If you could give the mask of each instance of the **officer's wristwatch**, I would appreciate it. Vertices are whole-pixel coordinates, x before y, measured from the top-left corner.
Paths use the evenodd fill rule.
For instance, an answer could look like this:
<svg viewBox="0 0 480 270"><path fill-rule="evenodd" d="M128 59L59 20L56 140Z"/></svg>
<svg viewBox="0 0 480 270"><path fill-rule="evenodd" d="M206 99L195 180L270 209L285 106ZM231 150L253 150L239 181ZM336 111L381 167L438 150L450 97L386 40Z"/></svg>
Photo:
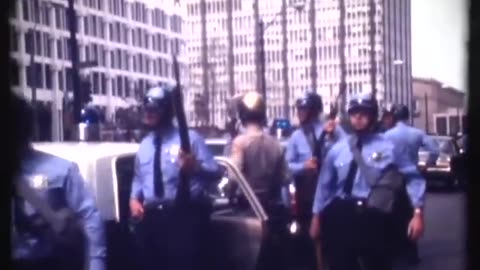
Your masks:
<svg viewBox="0 0 480 270"><path fill-rule="evenodd" d="M421 215L423 212L424 211L420 208L415 208L414 210L414 214L417 215Z"/></svg>

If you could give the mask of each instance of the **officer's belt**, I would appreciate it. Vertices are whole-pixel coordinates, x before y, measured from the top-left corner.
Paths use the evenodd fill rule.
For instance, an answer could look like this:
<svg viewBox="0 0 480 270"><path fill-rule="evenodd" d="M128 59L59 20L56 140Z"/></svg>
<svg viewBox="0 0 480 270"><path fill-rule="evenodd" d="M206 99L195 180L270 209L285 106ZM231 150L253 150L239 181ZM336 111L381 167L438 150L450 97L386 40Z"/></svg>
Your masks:
<svg viewBox="0 0 480 270"><path fill-rule="evenodd" d="M150 202L144 205L144 207L145 211L149 211L169 209L174 207L175 205L175 201L171 200L165 200L161 201L158 201Z"/></svg>

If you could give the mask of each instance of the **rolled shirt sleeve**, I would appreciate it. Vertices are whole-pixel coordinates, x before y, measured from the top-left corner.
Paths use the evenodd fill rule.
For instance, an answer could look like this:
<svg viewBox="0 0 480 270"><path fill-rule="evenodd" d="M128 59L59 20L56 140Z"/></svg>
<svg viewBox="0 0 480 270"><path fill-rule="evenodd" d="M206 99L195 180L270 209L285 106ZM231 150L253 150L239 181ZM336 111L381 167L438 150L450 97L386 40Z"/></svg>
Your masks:
<svg viewBox="0 0 480 270"><path fill-rule="evenodd" d="M203 180L214 181L218 181L222 176L222 172L221 168L215 160L212 154L206 145L205 140L198 134L193 132L191 133L192 139L192 149L198 162L200 163L200 168L196 175L199 178Z"/></svg>
<svg viewBox="0 0 480 270"><path fill-rule="evenodd" d="M135 199L139 199L142 193L142 181L140 165L138 154L137 154L135 159L134 166L134 176L132 181L130 198Z"/></svg>
<svg viewBox="0 0 480 270"><path fill-rule="evenodd" d="M396 154L396 164L398 167L400 172L405 176L407 192L412 204L415 208L419 208L423 207L425 199L426 181L423 177L418 170L416 165L404 154Z"/></svg>
<svg viewBox="0 0 480 270"><path fill-rule="evenodd" d="M89 270L101 270L105 269L106 245L104 226L99 212L96 206L94 196L86 189L83 177L81 176L77 165L73 164L68 173L66 184L66 197L69 207L81 218L87 239L88 254L90 259L89 264Z"/></svg>
<svg viewBox="0 0 480 270"><path fill-rule="evenodd" d="M295 141L296 136L292 136L289 140L286 146L285 153L285 158L288 164L288 167L292 175L296 176L300 174L304 171L304 162L298 161L297 158L296 139Z"/></svg>

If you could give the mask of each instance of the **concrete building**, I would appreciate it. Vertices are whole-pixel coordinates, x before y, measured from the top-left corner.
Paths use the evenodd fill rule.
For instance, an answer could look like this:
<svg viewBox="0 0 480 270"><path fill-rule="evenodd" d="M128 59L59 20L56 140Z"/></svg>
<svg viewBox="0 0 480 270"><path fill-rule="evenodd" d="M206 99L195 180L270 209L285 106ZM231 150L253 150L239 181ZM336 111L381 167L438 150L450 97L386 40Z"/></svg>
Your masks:
<svg viewBox="0 0 480 270"><path fill-rule="evenodd" d="M133 105L148 86L171 82L172 74L171 53L183 54L185 43L182 28L183 8L174 0L147 1L154 4L148 4L143 0L77 0L75 4L77 15L77 37L81 62L95 61L96 66L83 70L81 76L91 82L93 94L93 104L105 107L108 119L112 119L115 108ZM71 93L72 89L68 23L66 11L67 0L17 0L10 18L12 85L14 91L32 99L32 89L36 89L36 100L48 103L52 110L52 134L55 140L62 136L62 106L66 91ZM179 61L184 70L185 59L180 56Z"/></svg>
<svg viewBox="0 0 480 270"><path fill-rule="evenodd" d="M206 7L206 27L209 63L215 63L213 70L216 72L215 87L209 87L210 105L212 121L215 125L223 125L226 117L226 98L232 96L228 89L228 66L233 64L235 93L255 89L256 81L255 45L253 0L204 0ZM412 90L411 79L411 0L393 0L385 1L375 0L375 44L377 79L376 85L378 98L381 103L385 100L395 102L410 103ZM338 93L340 82L339 37L339 1L315 1L315 22L317 66L317 90L323 97L327 109ZM372 89L370 73L369 12L369 0L352 0L346 1L346 76L348 95ZM310 57L311 35L309 20L310 1L302 1L306 5L302 10L288 8L286 14L287 19L289 96L287 100L292 108L295 100L299 95L312 87L310 72L311 61ZM268 115L270 119L274 117L284 117L282 108L284 100L281 54L282 50L282 31L280 15L282 1L259 1L259 15L266 23L272 22L265 32ZM190 77L192 84L192 95L202 93L202 57L201 0L186 0L188 17L186 30L188 38L187 51L190 64ZM227 8L228 1L232 2L233 39L234 63L225 63L228 46L228 25ZM295 110L290 109L289 118L295 118ZM301 1L287 1L291 6ZM192 106L191 116L195 115ZM221 46L212 46L216 43Z"/></svg>
<svg viewBox="0 0 480 270"><path fill-rule="evenodd" d="M416 109L417 113L414 119L414 125L430 133L436 133L442 135L449 135L463 129L466 125L466 121L465 117L466 113L465 94L457 89L443 85L440 81L434 79L420 78L413 78L413 90Z"/></svg>

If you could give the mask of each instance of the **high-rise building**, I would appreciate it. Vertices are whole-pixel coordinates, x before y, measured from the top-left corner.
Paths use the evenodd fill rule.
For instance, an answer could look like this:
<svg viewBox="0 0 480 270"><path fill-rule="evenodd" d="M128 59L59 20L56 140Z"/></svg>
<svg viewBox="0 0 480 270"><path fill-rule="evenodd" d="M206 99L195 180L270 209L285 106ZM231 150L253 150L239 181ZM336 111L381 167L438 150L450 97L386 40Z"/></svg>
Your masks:
<svg viewBox="0 0 480 270"><path fill-rule="evenodd" d="M226 119L226 101L231 95L228 88L228 65L233 64L235 93L256 89L255 35L254 4L255 0L188 0L186 26L187 38L187 49L192 87L191 95L207 95L209 99L209 122L222 126ZM412 88L411 69L411 9L410 0L374 0L375 12L374 46L376 67L376 81L377 97L380 102L387 101L405 103L411 105ZM315 23L317 90L323 97L327 109L339 92L341 75L340 58L340 15L339 0L324 1L315 0ZM345 0L345 40L347 96L372 89L371 81L370 5L370 0ZM312 38L309 21L310 9L310 0L289 0L286 14L288 46L287 53L289 88L287 101L292 108L295 100L300 94L312 88L310 51ZM281 1L258 1L260 18L267 24L265 32L267 97L268 111L269 118L283 117L283 106L284 98L281 54L282 52ZM227 7L228 1L232 3L233 43L234 63L228 63L228 18ZM205 1L205 11L207 64L202 62L202 26L201 1ZM208 86L204 87L203 69L209 70ZM290 110L289 117L295 118L294 110ZM194 118L200 116L192 110L191 114ZM304 4L303 9L290 8Z"/></svg>
<svg viewBox="0 0 480 270"><path fill-rule="evenodd" d="M154 1L138 0L132 1L122 0L79 0L74 2L77 15L77 35L80 61L94 66L81 70L81 77L91 82L93 94L93 104L106 108L107 116L111 118L116 108L128 106L135 103L138 96L150 86L172 81L171 53L183 53L185 42L182 33L182 7L173 0ZM61 111L65 90L71 93L72 89L71 75L72 71L66 0L17 0L10 16L11 44L11 77L13 90L31 99L32 88L36 89L37 100L50 103L57 97L52 107L56 111ZM184 58L180 56L179 61L183 69L185 65Z"/></svg>

